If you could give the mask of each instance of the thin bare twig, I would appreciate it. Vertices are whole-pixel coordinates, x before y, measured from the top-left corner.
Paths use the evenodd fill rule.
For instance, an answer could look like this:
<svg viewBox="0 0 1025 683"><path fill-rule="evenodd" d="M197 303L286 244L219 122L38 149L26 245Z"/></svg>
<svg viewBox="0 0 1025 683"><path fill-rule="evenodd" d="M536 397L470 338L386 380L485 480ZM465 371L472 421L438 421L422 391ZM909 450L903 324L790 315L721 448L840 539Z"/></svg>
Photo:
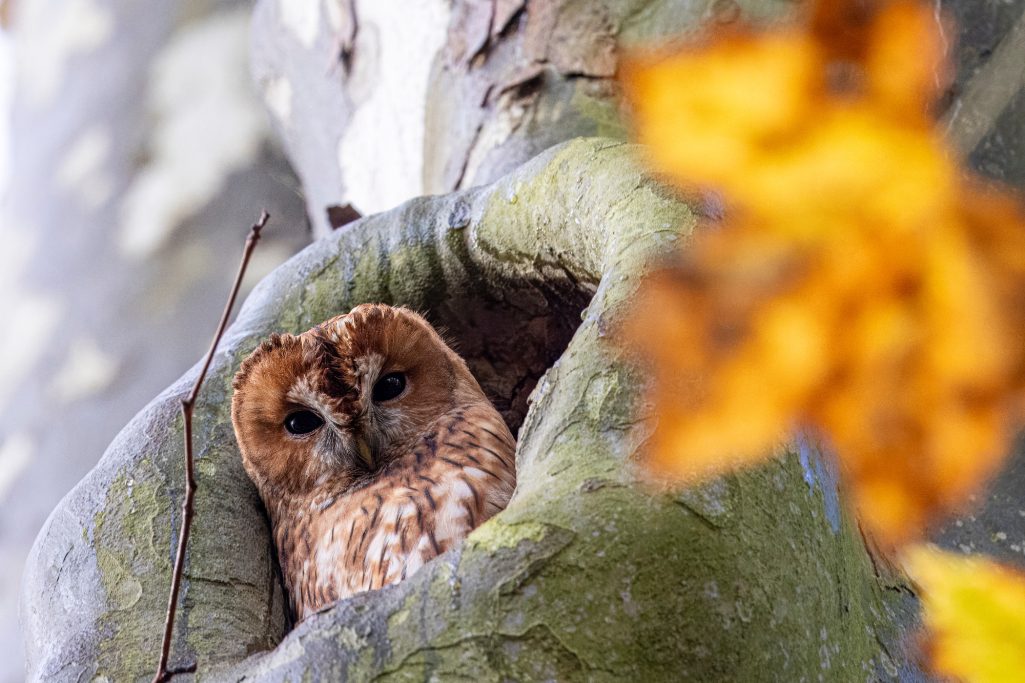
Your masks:
<svg viewBox="0 0 1025 683"><path fill-rule="evenodd" d="M182 523L173 572L164 630L161 653L153 683L164 683L174 674L195 671L195 664L183 668L171 670L167 668L186 551L194 512L193 502L197 485L195 477L192 438L192 417L195 403L217 348L225 330L252 253L269 218L269 214L264 210L259 219L251 228L245 244L239 268L215 334L199 374L189 395L181 401L184 429L185 465L186 486L182 512Z"/></svg>

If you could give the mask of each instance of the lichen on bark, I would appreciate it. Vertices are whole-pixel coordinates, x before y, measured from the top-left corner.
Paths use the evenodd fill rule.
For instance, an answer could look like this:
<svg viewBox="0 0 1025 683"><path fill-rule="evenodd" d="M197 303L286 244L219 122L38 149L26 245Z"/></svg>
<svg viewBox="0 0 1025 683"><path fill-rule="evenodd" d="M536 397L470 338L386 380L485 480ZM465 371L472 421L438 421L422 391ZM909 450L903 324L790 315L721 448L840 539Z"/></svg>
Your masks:
<svg viewBox="0 0 1025 683"><path fill-rule="evenodd" d="M200 680L297 680L344 676L351 680L669 680L724 680L888 678L891 607L852 520L827 516L825 493L835 497L835 486L789 453L764 467L687 494L657 491L636 482L636 455L653 425L642 376L615 341L615 331L644 272L694 230L698 216L643 172L634 146L588 138L556 147L490 186L410 202L392 211L366 218L305 250L259 285L230 330L197 407L198 515L187 567L175 651L179 660L197 659ZM228 415L231 376L258 340L274 331L296 332L365 300L412 306L445 329L512 427L519 430L517 491L508 509L470 535L466 542L399 585L354 597L308 619L286 636L266 521L239 461ZM66 680L85 672L115 680L142 679L151 669L181 497L181 439L175 400L189 386L191 372L132 421L91 476L64 501L40 537L31 562L26 598L34 678ZM56 590L51 566L61 566L64 579L87 588L74 595ZM75 649L46 647L56 637L77 643ZM126 610L128 575L140 584Z"/></svg>

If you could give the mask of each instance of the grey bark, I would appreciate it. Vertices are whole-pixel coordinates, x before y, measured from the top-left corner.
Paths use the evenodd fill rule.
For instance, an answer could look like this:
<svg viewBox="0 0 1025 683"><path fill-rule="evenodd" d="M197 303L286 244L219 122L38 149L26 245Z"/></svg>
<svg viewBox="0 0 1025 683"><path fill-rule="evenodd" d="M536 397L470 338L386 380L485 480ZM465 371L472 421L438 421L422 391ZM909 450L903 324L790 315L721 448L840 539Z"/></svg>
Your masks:
<svg viewBox="0 0 1025 683"><path fill-rule="evenodd" d="M936 4L956 23L947 27L946 35L953 51L956 73L949 95L949 104L945 118L951 138L976 171L1020 193L1025 186L1025 91L1022 87L1025 68L1021 59L1025 48L1025 2L990 3L979 0L952 0ZM943 522L934 535L934 540L951 549L985 554L1025 569L1025 442L1019 437L1010 460L992 482L972 500L966 512Z"/></svg>
<svg viewBox="0 0 1025 683"><path fill-rule="evenodd" d="M365 213L380 211L417 196L445 192L491 182L554 144L577 136L598 135L626 138L615 75L623 52L633 46L696 30L706 22L771 21L793 9L789 0L467 0L451 3L439 0L410 3L376 0L325 0L305 18L284 10L281 2L259 1L254 19L254 73L305 187L309 214L318 237L330 234L327 207L352 203ZM447 22L426 22L411 9L429 6ZM409 74L397 102L387 75ZM402 146L406 140L423 141L412 151ZM409 153L397 155L390 151L402 148Z"/></svg>
<svg viewBox="0 0 1025 683"><path fill-rule="evenodd" d="M12 170L0 217L0 318L4 321L0 355L0 583L0 682L24 681L23 645L17 605L23 565L33 540L56 504L97 462L116 432L157 392L185 370L203 350L223 302L247 227L264 205L278 220L253 274L266 273L308 240L301 221L303 209L287 164L271 136L261 104L249 91L246 44L248 13L243 3L196 2L95 0L32 0L18 4L13 23L15 88L10 133ZM162 147L172 125L185 117L215 136L249 131L244 150L225 164L214 148ZM165 240L144 228L158 223L169 229ZM213 88L209 78L220 77L232 87ZM163 176L157 195L145 185Z"/></svg>
<svg viewBox="0 0 1025 683"><path fill-rule="evenodd" d="M946 28L945 35L952 51L956 70L945 118L953 140L975 168L987 176L1020 189L1025 186L1025 93L1022 86L1025 81L1025 3L1020 0L998 3L975 0L936 0L938 11L954 22Z"/></svg>
<svg viewBox="0 0 1025 683"><path fill-rule="evenodd" d="M315 14L283 13L283 2L259 3L254 24L254 74L302 178L314 229L326 237L272 275L254 294L228 338L199 407L200 505L175 650L177 662L199 661L199 677L220 680L349 676L353 680L475 679L671 680L921 679L905 645L914 621L914 597L884 564L875 565L837 495L835 478L810 443L783 449L774 464L677 497L636 484L632 457L652 426L640 378L611 339L643 271L692 227L695 213L644 175L630 148L609 140L580 141L551 150L523 167L522 162L555 142L589 132L624 137L612 76L623 45L694 28L699 20L772 19L790 2L455 2L409 116L375 129L364 122L375 105L376 77L391 67L387 26L359 0L315 2ZM365 300L417 306L454 335L481 382L519 435L520 486L510 509L404 584L340 603L286 635L263 511L239 464L227 411L231 373L250 348L271 331L298 331ZM156 658L152 643L160 628L181 493L180 436L176 399L190 384L188 373L126 427L97 468L56 511L37 543L24 596L33 675L38 678L145 678ZM959 520L939 536L947 544L994 548L1002 558L1020 555L1021 457L978 513ZM386 202L455 189L455 194L412 201L334 233L327 231L327 206ZM413 158L346 155L343 149L356 121L367 149L387 148L390 136L410 134L425 141ZM1000 27L972 24L963 29L964 46L1000 40ZM1005 149L999 163L1010 170L1020 157L1021 146ZM956 6L968 18L990 16L969 4ZM383 190L367 172L402 181ZM996 129L980 138L999 140L1004 120L998 111Z"/></svg>
<svg viewBox="0 0 1025 683"><path fill-rule="evenodd" d="M901 607L901 582L873 564L854 525L839 504L835 485L812 449L788 453L763 468L684 494L659 493L636 481L632 456L653 427L639 376L614 340L618 323L651 260L691 232L696 216L639 170L635 148L598 138L559 146L489 187L410 202L316 243L259 285L218 353L197 409L200 489L175 653L179 663L195 659L208 679L484 680L762 680L825 677L894 679L907 663L892 626ZM264 655L284 635L281 602L264 515L241 466L229 419L230 382L238 363L271 331L296 332L365 300L414 306L447 330L518 433L518 489L507 510L473 533L466 543L396 587L358 596L311 618ZM55 513L37 544L25 592L34 678L141 680L154 662L153 634L159 632L181 486L181 436L176 401L188 388L190 372L130 423L98 466ZM509 397L537 382L527 414ZM63 646L53 647L53 633L64 634Z"/></svg>

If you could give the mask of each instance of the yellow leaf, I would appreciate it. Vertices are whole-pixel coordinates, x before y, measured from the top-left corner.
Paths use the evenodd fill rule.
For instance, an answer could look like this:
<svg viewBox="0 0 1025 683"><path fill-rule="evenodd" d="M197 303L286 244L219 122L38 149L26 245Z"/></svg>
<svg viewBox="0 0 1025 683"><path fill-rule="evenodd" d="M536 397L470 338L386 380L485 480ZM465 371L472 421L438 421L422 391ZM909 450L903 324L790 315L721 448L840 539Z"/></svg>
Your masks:
<svg viewBox="0 0 1025 683"><path fill-rule="evenodd" d="M923 622L928 634L930 658L936 673L972 683L1018 683L1025 674L1025 575L981 557L959 555L942 551L932 546L915 546L906 553L904 563L909 575L919 585L923 606Z"/></svg>
<svg viewBox="0 0 1025 683"><path fill-rule="evenodd" d="M795 123L809 113L808 91L816 61L815 49L811 42L800 37L780 35L761 38L738 36L704 50L635 59L626 63L624 84L636 104L634 116L641 141L650 145L655 164L680 180L694 180L715 185L728 182L735 177L735 169L752 165L757 143L786 134Z"/></svg>
<svg viewBox="0 0 1025 683"><path fill-rule="evenodd" d="M948 70L943 51L943 43L937 29L936 18L921 10L917 3L905 0L894 3L883 9L883 16L873 24L873 31L869 40L873 46L866 59L866 72L874 99L887 109L889 114L896 117L906 116L919 121L947 84Z"/></svg>
<svg viewBox="0 0 1025 683"><path fill-rule="evenodd" d="M966 177L928 115L929 106L943 85L942 55L930 6L909 0L860 4L850 0L820 1L811 7L810 31L730 32L673 54L634 58L626 70L624 86L632 104L639 137L650 147L654 165L684 187L713 186L724 192L732 212L723 224L688 241L679 264L647 282L624 338L651 361L660 422L652 442L651 464L662 472L692 481L762 460L794 425L808 427L832 445L865 525L885 543L899 543L920 534L934 517L957 508L996 472L1025 413L1025 232L1017 202Z"/></svg>

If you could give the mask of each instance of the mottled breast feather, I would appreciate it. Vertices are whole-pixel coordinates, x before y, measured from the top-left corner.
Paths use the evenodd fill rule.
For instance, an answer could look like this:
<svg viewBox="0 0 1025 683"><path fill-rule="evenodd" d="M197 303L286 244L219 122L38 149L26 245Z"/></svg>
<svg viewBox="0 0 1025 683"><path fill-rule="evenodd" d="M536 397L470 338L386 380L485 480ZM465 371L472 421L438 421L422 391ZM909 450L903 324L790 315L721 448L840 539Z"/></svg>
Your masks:
<svg viewBox="0 0 1025 683"><path fill-rule="evenodd" d="M463 361L424 318L409 310L378 304L365 304L298 335L272 335L245 360L235 378L232 417L244 465L267 507L286 589L297 621L339 599L402 581L434 557L451 548L507 504L515 486L515 440Z"/></svg>
<svg viewBox="0 0 1025 683"><path fill-rule="evenodd" d="M375 481L353 491L335 495L328 492L312 497L307 508L281 515L273 531L295 616L298 620L333 602L359 592L381 588L409 577L429 560L453 547L474 529L506 506L515 486L513 437L496 411L477 406L456 409L439 419L436 428L422 439L407 456L393 462Z"/></svg>

